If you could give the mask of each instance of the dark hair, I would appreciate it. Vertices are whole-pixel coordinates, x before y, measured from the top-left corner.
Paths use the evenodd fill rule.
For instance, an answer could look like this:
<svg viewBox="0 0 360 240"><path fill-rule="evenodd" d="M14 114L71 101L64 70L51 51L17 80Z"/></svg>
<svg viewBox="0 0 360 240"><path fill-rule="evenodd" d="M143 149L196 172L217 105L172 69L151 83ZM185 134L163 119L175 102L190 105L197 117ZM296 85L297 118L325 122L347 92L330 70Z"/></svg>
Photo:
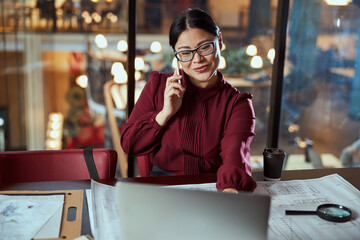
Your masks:
<svg viewBox="0 0 360 240"><path fill-rule="evenodd" d="M199 9L195 8L193 9L189 9L183 12L178 16L174 20L170 28L169 37L169 43L172 48L175 49L175 45L177 42L180 34L187 29L192 28L198 28L207 31L215 36L219 36L220 29L212 18L206 11Z"/></svg>

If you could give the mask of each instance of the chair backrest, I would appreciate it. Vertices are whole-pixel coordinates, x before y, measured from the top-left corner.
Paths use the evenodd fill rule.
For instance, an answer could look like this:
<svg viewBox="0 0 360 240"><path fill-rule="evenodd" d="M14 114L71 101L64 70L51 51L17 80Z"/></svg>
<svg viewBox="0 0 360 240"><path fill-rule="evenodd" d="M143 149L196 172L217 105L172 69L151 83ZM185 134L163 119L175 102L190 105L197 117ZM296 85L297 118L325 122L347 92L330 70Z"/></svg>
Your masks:
<svg viewBox="0 0 360 240"><path fill-rule="evenodd" d="M121 100L116 106L126 106L126 103L124 103L124 99L126 99L122 94L122 88L114 88L115 85L117 85L112 79L104 84L104 92L105 104L107 112L108 121L111 133L112 142L114 147L118 154L118 160L120 171L122 177L127 177L127 171L128 167L127 158L127 154L123 150L120 143L120 137L121 139L119 127L116 120L116 116L115 112L117 110L114 105L114 101ZM152 165L150 159L150 155L143 156L139 156L137 157L139 172L141 177L145 177L150 176L151 168L152 170ZM137 93L138 98L139 93Z"/></svg>
<svg viewBox="0 0 360 240"><path fill-rule="evenodd" d="M144 155L142 156L137 156L137 159L139 171L140 177L146 177L150 176L152 168L151 160L150 159L150 155Z"/></svg>
<svg viewBox="0 0 360 240"><path fill-rule="evenodd" d="M118 161L121 177L125 178L128 174L127 173L128 166L127 161L127 155L123 150L120 143L120 132L119 127L117 123L115 113L114 114L115 109L112 95L111 94L111 87L115 84L117 84L112 80L105 83L103 91L104 91L104 95L105 103L107 114L109 126L110 127L112 143L114 148L117 152L118 156Z"/></svg>
<svg viewBox="0 0 360 240"><path fill-rule="evenodd" d="M32 182L47 181L85 180L89 180L90 177L85 159L83 149L73 149L71 150L48 150L26 151L10 151L0 152L0 183ZM117 155L116 150L104 148L94 148L92 152L95 165L100 179L114 178L116 169L117 159Z"/></svg>

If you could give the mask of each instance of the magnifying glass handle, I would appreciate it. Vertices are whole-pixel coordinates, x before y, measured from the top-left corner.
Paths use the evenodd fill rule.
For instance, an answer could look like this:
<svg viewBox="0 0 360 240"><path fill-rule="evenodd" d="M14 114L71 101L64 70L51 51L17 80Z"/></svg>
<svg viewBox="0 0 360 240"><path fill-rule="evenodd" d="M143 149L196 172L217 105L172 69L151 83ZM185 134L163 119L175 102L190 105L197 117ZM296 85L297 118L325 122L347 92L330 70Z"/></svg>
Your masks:
<svg viewBox="0 0 360 240"><path fill-rule="evenodd" d="M288 215L310 215L317 214L316 211L307 211L291 210L285 210L285 214Z"/></svg>

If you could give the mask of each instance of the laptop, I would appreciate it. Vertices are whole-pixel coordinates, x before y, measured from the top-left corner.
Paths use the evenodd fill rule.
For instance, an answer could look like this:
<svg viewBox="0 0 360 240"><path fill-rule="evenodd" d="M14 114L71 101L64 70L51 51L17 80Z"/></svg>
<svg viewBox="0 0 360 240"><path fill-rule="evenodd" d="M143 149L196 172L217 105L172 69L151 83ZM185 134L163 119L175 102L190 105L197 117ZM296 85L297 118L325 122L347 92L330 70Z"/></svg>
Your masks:
<svg viewBox="0 0 360 240"><path fill-rule="evenodd" d="M169 188L146 184L119 182L116 185L120 222L121 239L128 240L196 240L204 239L208 240L217 239L233 240L244 239L248 240L257 239L267 239L268 222L270 207L270 196L243 192L238 193L240 194Z"/></svg>

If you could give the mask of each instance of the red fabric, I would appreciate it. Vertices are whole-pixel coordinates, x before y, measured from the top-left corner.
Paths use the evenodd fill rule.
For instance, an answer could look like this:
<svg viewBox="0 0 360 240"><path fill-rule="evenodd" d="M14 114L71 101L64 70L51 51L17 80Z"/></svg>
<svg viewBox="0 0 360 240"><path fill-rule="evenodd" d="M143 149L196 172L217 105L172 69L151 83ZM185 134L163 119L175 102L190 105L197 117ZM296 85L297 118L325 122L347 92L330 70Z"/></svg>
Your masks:
<svg viewBox="0 0 360 240"><path fill-rule="evenodd" d="M223 79L213 86L206 88L196 88L184 75L186 90L181 108L172 118L165 127L160 127L154 119L163 106L163 95L167 77L174 73L164 74L153 72L138 101L127 123L121 126L121 143L125 152L131 155L140 155L151 154L151 160L153 164L166 171L179 175L202 174L200 173L218 172L217 185L218 189L233 188L240 190L252 191L256 185L251 176L250 153L250 144L254 136L255 116L251 100L251 93L241 93Z"/></svg>
<svg viewBox="0 0 360 240"><path fill-rule="evenodd" d="M10 151L0 152L0 183L32 182L47 181L83 180L87 180L90 179L82 149L77 149L73 150L50 150L28 151ZM115 150L109 149L93 148L93 156L100 179L114 178L117 164L117 154Z"/></svg>
<svg viewBox="0 0 360 240"><path fill-rule="evenodd" d="M137 156L137 159L139 171L140 177L146 177L150 176L152 168L151 159L150 160L150 155L144 155L142 156Z"/></svg>

